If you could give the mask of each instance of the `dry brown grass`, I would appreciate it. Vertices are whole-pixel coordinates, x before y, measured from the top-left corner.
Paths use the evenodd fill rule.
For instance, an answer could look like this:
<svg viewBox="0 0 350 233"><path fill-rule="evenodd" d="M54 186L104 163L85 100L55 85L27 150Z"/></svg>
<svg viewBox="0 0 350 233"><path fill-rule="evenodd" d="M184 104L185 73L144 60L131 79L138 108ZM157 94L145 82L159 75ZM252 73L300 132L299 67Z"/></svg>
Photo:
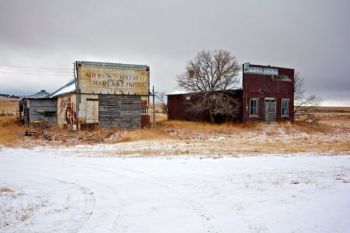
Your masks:
<svg viewBox="0 0 350 233"><path fill-rule="evenodd" d="M343 113L345 112L350 113L350 107L335 107L331 106L333 107L325 106L320 106L318 107L317 107L315 111L318 112L328 112L333 114L334 113Z"/></svg>
<svg viewBox="0 0 350 233"><path fill-rule="evenodd" d="M132 131L123 131L120 135L119 142L142 141L140 140L161 140L172 139L172 137L164 133L159 127L154 127L156 128L150 128L140 129Z"/></svg>
<svg viewBox="0 0 350 233"><path fill-rule="evenodd" d="M342 154L350 152L350 127L325 124L310 124L299 122L294 123L286 122L277 122L269 124L262 122L244 123L226 123L218 125L213 125L209 123L181 121L170 121L164 120L157 122L156 127L142 129L131 131L116 129L81 130L75 132L55 127L45 128L36 128L17 125L15 117L0 117L0 144L7 146L31 147L40 145L45 146L71 146L79 144L87 144L106 143L111 144L125 142L148 141L141 142L141 146L135 150L129 151L120 149L120 153L126 155L136 153L142 155L172 154L170 155L195 154L235 155L252 153L256 154L313 152L321 154L325 153ZM34 136L28 137L23 136L26 130L37 132ZM337 122L337 118L332 118L332 122ZM150 148L151 144L156 146Z"/></svg>
<svg viewBox="0 0 350 233"><path fill-rule="evenodd" d="M316 113L316 116L320 119L320 123L327 125L333 126L350 127L350 112L332 113L327 112L323 112L321 113Z"/></svg>
<svg viewBox="0 0 350 233"><path fill-rule="evenodd" d="M304 122L296 122L294 123L294 127L295 127L299 130L306 133L327 133L332 131L332 129L334 128L327 124L312 124Z"/></svg>
<svg viewBox="0 0 350 233"><path fill-rule="evenodd" d="M23 137L24 129L19 125L17 123L16 117L12 116L0 116L0 145L9 146L15 146L22 137Z"/></svg>
<svg viewBox="0 0 350 233"><path fill-rule="evenodd" d="M248 153L252 152L260 154L269 154L273 153L280 154L290 154L307 152L310 153L310 152L318 154L337 154L348 153L350 150L350 144L347 142L322 143L319 142L311 143L307 141L300 141L292 143L290 142L281 142L275 141L277 142L265 142L246 145L237 151L243 153Z"/></svg>
<svg viewBox="0 0 350 233"><path fill-rule="evenodd" d="M0 114L16 114L17 111L18 113L18 100L0 100Z"/></svg>
<svg viewBox="0 0 350 233"><path fill-rule="evenodd" d="M191 130L212 131L216 132L217 131L227 131L243 129L258 129L262 127L265 123L258 122L242 123L233 123L231 122L219 124L213 124L206 122L183 121L175 120L167 121L169 120L165 120L158 122L158 126L161 127L167 128L186 129Z"/></svg>

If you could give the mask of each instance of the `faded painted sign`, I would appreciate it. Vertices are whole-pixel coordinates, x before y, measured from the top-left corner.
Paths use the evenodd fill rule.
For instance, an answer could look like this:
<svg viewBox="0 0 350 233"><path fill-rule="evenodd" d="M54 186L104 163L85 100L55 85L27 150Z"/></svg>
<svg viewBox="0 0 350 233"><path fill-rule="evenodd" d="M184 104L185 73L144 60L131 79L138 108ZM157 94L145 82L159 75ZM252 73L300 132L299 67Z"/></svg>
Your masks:
<svg viewBox="0 0 350 233"><path fill-rule="evenodd" d="M75 95L66 95L68 96L63 96L58 98L58 104L57 102L58 110L57 115L58 119L58 123L61 128L65 125L76 125L77 123L76 104L76 99Z"/></svg>
<svg viewBox="0 0 350 233"><path fill-rule="evenodd" d="M148 95L149 91L149 70L133 69L128 69L117 67L89 66L82 66L78 68L78 80L79 86L81 93L89 93L114 94L137 95Z"/></svg>
<svg viewBox="0 0 350 233"><path fill-rule="evenodd" d="M269 75L278 75L278 69L267 67L262 67L250 66L250 64L249 63L245 63L243 66L243 72L246 73L254 74Z"/></svg>

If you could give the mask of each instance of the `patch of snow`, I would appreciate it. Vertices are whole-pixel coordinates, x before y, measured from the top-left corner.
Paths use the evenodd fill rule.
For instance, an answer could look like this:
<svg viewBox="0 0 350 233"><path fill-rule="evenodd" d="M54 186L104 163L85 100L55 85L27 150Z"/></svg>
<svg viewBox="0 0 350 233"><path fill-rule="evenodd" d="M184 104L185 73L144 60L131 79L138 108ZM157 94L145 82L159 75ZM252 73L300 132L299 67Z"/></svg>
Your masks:
<svg viewBox="0 0 350 233"><path fill-rule="evenodd" d="M90 157L76 157L82 153L109 152L116 147L104 145L97 146L82 146L66 149L37 148L33 150L15 149L4 148L0 153L0 187L8 187L12 192L0 192L0 232L153 232L199 232L267 232L334 233L347 232L350 227L348 219L350 212L350 156L323 156L304 154L286 157L277 155L271 156L248 156L237 158L201 159L197 157L156 157L134 158ZM18 218L18 213L24 213L25 218ZM143 143L133 143L129 148Z"/></svg>

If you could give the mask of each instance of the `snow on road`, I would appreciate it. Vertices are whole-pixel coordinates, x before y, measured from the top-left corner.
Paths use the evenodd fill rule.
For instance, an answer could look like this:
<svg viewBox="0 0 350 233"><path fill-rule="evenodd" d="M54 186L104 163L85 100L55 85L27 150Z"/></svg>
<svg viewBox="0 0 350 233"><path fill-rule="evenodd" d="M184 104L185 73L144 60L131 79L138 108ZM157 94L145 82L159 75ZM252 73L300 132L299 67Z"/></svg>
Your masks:
<svg viewBox="0 0 350 233"><path fill-rule="evenodd" d="M278 233L289 232L333 232L350 232L350 156L339 157L302 155L285 157L281 156L249 156L237 158L203 159L192 157L134 158L86 157L59 155L59 151L47 150L1 149L0 154L0 232L124 232L145 233L184 232L199 233L250 232L255 233L274 232Z"/></svg>

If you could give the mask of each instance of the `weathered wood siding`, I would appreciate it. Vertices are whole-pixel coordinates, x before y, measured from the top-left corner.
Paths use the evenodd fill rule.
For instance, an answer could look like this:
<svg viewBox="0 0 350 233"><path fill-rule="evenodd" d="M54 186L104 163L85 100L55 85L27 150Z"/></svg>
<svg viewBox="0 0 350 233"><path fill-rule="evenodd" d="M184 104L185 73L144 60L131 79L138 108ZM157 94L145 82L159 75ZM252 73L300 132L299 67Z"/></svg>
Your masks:
<svg viewBox="0 0 350 233"><path fill-rule="evenodd" d="M136 129L141 127L141 96L128 96L106 95L99 95L98 100L99 98L99 124L101 128L107 128L114 127L130 129Z"/></svg>
<svg viewBox="0 0 350 233"><path fill-rule="evenodd" d="M44 123L49 125L53 125L56 124L57 120L57 100L55 99L28 99L26 103L27 104L26 108L26 113L25 115L30 118L25 120L31 124L34 123Z"/></svg>

